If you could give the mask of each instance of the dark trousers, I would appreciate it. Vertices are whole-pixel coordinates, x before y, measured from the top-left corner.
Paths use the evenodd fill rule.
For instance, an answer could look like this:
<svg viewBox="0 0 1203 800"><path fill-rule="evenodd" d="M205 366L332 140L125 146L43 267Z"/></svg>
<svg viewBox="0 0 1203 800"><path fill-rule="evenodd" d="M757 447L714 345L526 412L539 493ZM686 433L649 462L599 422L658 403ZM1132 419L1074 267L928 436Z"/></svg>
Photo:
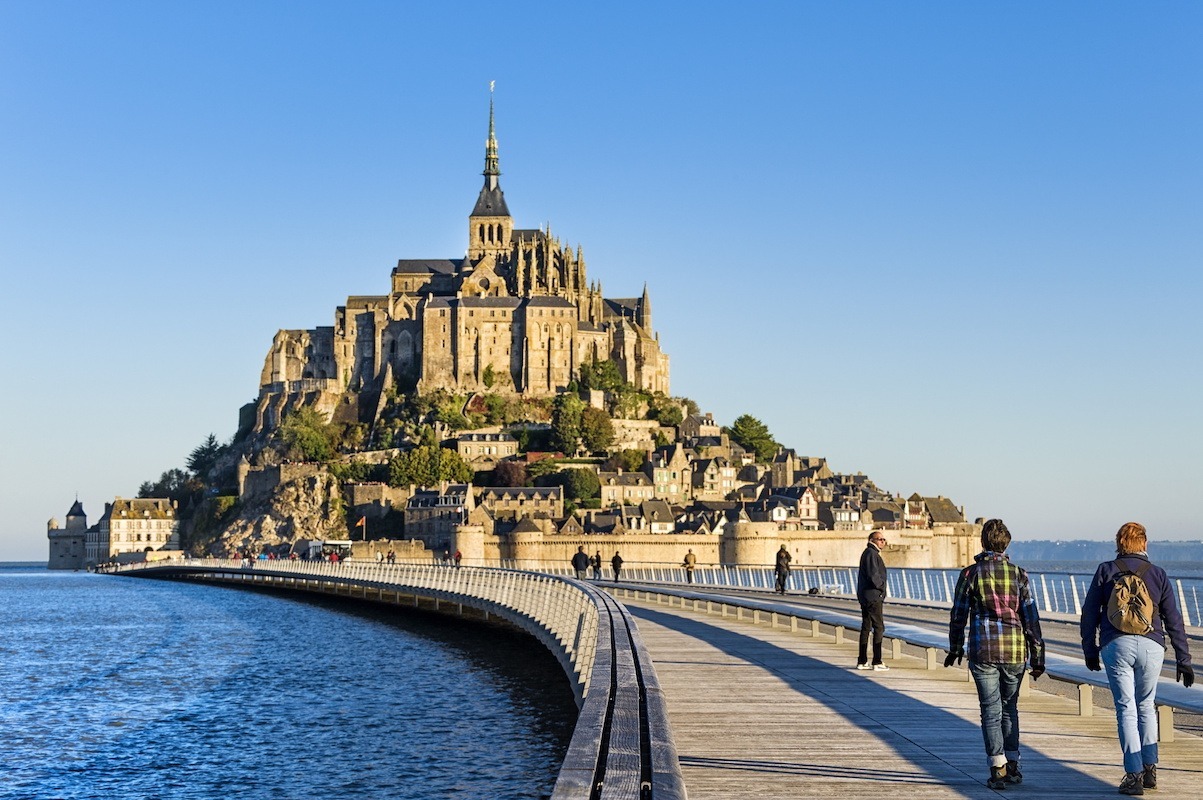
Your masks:
<svg viewBox="0 0 1203 800"><path fill-rule="evenodd" d="M789 573L789 569L776 569L776 577L775 592L784 594L788 583Z"/></svg>
<svg viewBox="0 0 1203 800"><path fill-rule="evenodd" d="M870 634L872 629L873 653L873 664L882 664L882 646L884 635L884 625L883 612L884 600L880 600L865 601L861 602L862 621L859 639L858 664L868 663L867 653Z"/></svg>

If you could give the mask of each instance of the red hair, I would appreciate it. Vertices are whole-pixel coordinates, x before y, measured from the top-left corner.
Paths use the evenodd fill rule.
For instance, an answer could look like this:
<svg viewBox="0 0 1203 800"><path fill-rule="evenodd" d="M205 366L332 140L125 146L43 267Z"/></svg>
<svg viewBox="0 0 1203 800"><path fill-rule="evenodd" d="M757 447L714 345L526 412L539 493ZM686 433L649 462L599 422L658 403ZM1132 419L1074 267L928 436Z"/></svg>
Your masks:
<svg viewBox="0 0 1203 800"><path fill-rule="evenodd" d="M1135 522L1127 522L1120 527L1116 535L1116 544L1117 554L1122 555L1140 552L1147 550L1147 532L1144 526Z"/></svg>

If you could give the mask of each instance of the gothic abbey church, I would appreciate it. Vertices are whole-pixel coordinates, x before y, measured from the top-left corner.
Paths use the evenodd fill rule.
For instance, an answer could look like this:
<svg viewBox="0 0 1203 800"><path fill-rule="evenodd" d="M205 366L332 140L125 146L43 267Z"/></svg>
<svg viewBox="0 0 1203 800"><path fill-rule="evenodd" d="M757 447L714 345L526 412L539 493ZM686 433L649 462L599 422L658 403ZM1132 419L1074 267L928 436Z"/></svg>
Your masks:
<svg viewBox="0 0 1203 800"><path fill-rule="evenodd" d="M565 388L579 373L579 365L595 360L613 360L625 380L647 392L669 392L669 363L652 328L651 304L646 286L639 298L604 298L600 282L589 283L582 251L565 246L547 230L515 229L502 189L491 99L483 186L468 219L468 254L462 259L400 260L392 271L390 293L379 296L352 296L336 311L333 326L306 330L282 330L276 335L264 365L254 427L258 430L273 429L288 406L299 402L333 411L351 395L361 406L393 384L423 392L441 388L457 393L489 392L548 397ZM360 419L370 418L374 409L358 408Z"/></svg>

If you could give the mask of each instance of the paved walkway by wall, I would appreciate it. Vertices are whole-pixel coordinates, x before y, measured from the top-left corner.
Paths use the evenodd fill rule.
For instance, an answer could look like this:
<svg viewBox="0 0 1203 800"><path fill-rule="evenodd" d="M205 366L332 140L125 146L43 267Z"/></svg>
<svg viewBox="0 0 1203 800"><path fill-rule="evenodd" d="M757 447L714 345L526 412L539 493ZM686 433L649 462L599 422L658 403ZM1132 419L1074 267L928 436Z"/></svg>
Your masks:
<svg viewBox="0 0 1203 800"><path fill-rule="evenodd" d="M855 671L856 641L837 645L830 636L811 637L786 630L623 598L637 620L664 693L690 800L754 800L758 798L994 798L1001 795L1032 798L1114 798L1123 770L1113 716L1107 712L1088 718L1078 716L1076 702L1039 691L1040 684L1020 702L1024 783L999 793L984 787L987 771L974 687L963 668L927 670L918 658L888 661L890 672ZM1145 795L1164 800L1203 798L1203 740L1177 732L1176 741L1161 744L1160 788Z"/></svg>

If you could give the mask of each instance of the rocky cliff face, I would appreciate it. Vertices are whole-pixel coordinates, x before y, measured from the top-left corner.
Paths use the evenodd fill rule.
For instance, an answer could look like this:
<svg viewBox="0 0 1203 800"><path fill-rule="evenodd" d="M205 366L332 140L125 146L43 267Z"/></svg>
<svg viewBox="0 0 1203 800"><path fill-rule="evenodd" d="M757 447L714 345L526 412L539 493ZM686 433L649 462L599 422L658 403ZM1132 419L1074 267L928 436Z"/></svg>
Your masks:
<svg viewBox="0 0 1203 800"><path fill-rule="evenodd" d="M236 551L260 552L269 546L288 550L297 540L324 539L345 539L347 535L345 504L339 482L323 468L315 467L304 474L286 477L272 489L249 493L242 498L235 518L209 548L214 555L227 555Z"/></svg>

